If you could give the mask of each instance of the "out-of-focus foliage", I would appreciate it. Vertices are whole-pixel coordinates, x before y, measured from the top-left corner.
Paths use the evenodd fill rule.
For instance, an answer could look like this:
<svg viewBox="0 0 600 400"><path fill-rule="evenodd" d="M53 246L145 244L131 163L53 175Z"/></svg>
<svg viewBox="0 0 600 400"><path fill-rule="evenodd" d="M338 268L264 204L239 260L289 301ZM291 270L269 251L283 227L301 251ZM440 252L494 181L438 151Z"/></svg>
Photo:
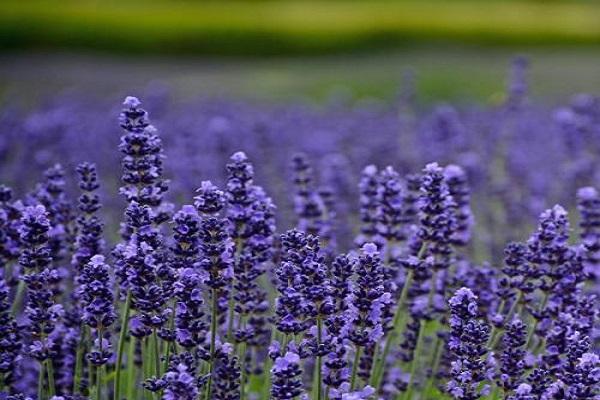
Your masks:
<svg viewBox="0 0 600 400"><path fill-rule="evenodd" d="M90 49L128 53L144 53L254 55L302 54L377 48L426 42L461 42L479 44L600 44L600 5L596 2L466 1L310 1L302 0L280 1L112 1L54 1L42 0L22 1L8 0L0 3L0 44L1 48Z"/></svg>

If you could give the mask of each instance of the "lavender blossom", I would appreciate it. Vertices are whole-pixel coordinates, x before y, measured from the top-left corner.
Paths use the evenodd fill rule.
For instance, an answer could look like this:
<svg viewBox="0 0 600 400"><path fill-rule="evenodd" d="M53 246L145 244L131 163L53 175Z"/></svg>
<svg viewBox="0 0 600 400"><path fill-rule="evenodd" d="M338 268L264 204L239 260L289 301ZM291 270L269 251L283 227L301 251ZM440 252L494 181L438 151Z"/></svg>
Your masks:
<svg viewBox="0 0 600 400"><path fill-rule="evenodd" d="M168 371L165 375L164 379L166 387L162 399L165 400L196 400L198 396L199 390L198 392L197 382L193 372L189 371L189 367L182 363L177 365L176 369Z"/></svg>
<svg viewBox="0 0 600 400"><path fill-rule="evenodd" d="M233 277L233 268L232 264L233 250L233 243L229 235L229 227L227 219L219 217L219 212L224 208L224 196L222 192L209 182L203 182L199 191L199 195L195 197L195 205L197 210L204 217L201 219L198 240L199 249L202 256L198 266L205 271L207 275L207 279L206 283L212 290L220 290L227 289Z"/></svg>
<svg viewBox="0 0 600 400"><path fill-rule="evenodd" d="M360 193L360 213L361 223L359 236L355 239L355 243L361 247L368 242L373 242L382 244L382 240L378 237L377 222L379 217L380 209L379 177L377 167L372 164L364 168L359 185Z"/></svg>
<svg viewBox="0 0 600 400"><path fill-rule="evenodd" d="M1 383L7 388L13 381L21 359L22 339L22 335L21 330L15 319L11 314L9 299L9 289L4 280L0 278L0 369L0 373L2 377Z"/></svg>
<svg viewBox="0 0 600 400"><path fill-rule="evenodd" d="M436 257L435 268L439 270L448 268L450 262L449 257L452 252L451 239L456 230L456 225L452 210L455 205L451 196L443 174L443 169L439 167L435 162L427 165L424 170L424 174L421 183L421 191L422 193L420 207L421 214L420 219L420 229L418 233L418 237L423 243L428 244L427 248L430 254Z"/></svg>
<svg viewBox="0 0 600 400"><path fill-rule="evenodd" d="M525 368L525 359L526 351L523 347L526 343L527 330L522 321L516 318L508 324L506 331L503 336L502 340L503 346L503 351L500 357L501 366L500 369L501 372L499 384L503 389L507 393L517 388L523 375Z"/></svg>
<svg viewBox="0 0 600 400"><path fill-rule="evenodd" d="M489 335L489 327L478 319L479 315L477 299L471 290L463 287L457 290L449 302L451 316L449 321L451 330L448 346L453 356L451 373L452 378L447 385L447 390L455 399L477 399L481 397L485 388L481 389L481 383L486 379L484 358L487 352L486 346Z"/></svg>
<svg viewBox="0 0 600 400"><path fill-rule="evenodd" d="M454 246L465 246L469 241L471 237L474 220L470 207L470 189L468 183L466 174L461 167L454 165L449 165L444 168L444 178L447 184L450 195L454 202L455 208L454 215L455 213L456 230L452 233L451 241Z"/></svg>
<svg viewBox="0 0 600 400"><path fill-rule="evenodd" d="M584 262L586 274L594 282L600 274L600 196L595 188L589 187L585 187L578 190L577 194L578 208L581 216L580 227L580 236L585 249Z"/></svg>
<svg viewBox="0 0 600 400"><path fill-rule="evenodd" d="M276 288L279 293L275 303L275 324L278 330L286 335L297 334L307 329L308 327L305 319L308 306L301 287L296 284L299 278L301 265L306 257L306 250L308 247L308 239L304 233L297 230L292 230L281 236L282 250L282 261L275 271L277 279Z"/></svg>
<svg viewBox="0 0 600 400"><path fill-rule="evenodd" d="M281 355L276 358L271 369L272 379L272 385L270 393L273 400L287 400L297 398L303 394L302 384L301 380L302 370L300 366L300 358L298 354L290 350L288 350L285 355Z"/></svg>
<svg viewBox="0 0 600 400"><path fill-rule="evenodd" d="M78 228L72 260L72 267L79 273L94 255L103 253L104 241L102 237L103 229L103 225L97 214L101 207L100 199L96 192L100 186L97 179L96 165L88 163L82 163L76 168L80 178L79 185L82 192L79 198L79 209L81 214L77 219Z"/></svg>
<svg viewBox="0 0 600 400"><path fill-rule="evenodd" d="M161 139L156 133L156 129L149 123L147 111L139 107L142 103L135 97L127 97L123 103L124 107L119 117L120 126L124 129L125 133L121 138L119 148L123 155L122 163L123 171L122 180L124 184L120 191L126 198L128 202L135 202L141 205L156 207L160 205L164 194L167 190L167 182L162 178L163 166L163 152Z"/></svg>
<svg viewBox="0 0 600 400"><path fill-rule="evenodd" d="M62 306L54 301L52 288L50 283L55 282L57 272L52 267L51 249L48 244L48 236L50 225L45 207L40 205L25 208L21 220L22 224L20 232L23 249L19 262L23 269L22 279L27 286L28 300L25 312L28 318L28 325L31 342L29 353L38 361L42 362L55 355L54 343L49 337L64 312Z"/></svg>
<svg viewBox="0 0 600 400"><path fill-rule="evenodd" d="M80 296L83 309L83 314L82 318L83 322L95 330L97 336L94 342L96 348L87 356L92 364L97 366L105 364L111 356L109 349L109 341L104 336L105 329L109 329L116 319L116 315L113 304L113 294L111 287L110 267L106 264L103 256L95 254L84 268L80 277L81 291Z"/></svg>
<svg viewBox="0 0 600 400"><path fill-rule="evenodd" d="M8 186L0 185L0 268L6 281L9 286L14 286L16 283L14 270L14 264L19 258L20 237L18 229L20 222L20 212L12 201L12 191Z"/></svg>
<svg viewBox="0 0 600 400"><path fill-rule="evenodd" d="M216 360L216 364L213 381L214 388L213 397L216 400L235 400L240 399L240 380L241 372L237 357L228 354L224 354Z"/></svg>
<svg viewBox="0 0 600 400"><path fill-rule="evenodd" d="M324 205L322 199L314 187L312 168L303 154L296 154L292 160L292 164L294 175L294 182L296 193L294 199L294 208L298 218L297 225L298 229L312 235L320 235L323 227Z"/></svg>

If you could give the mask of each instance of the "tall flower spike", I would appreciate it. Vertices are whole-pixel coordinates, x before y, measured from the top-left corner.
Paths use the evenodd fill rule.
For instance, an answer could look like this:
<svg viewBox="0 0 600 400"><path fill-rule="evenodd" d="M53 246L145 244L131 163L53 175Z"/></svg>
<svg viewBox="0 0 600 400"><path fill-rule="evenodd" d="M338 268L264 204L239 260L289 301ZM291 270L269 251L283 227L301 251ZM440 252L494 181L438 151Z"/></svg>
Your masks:
<svg viewBox="0 0 600 400"><path fill-rule="evenodd" d="M467 245L471 237L474 220L470 205L470 189L468 183L466 172L461 167L454 165L447 165L444 170L444 177L448 187L449 193L454 201L455 207L454 213L456 222L456 228L451 237L452 244L456 246L463 246Z"/></svg>
<svg viewBox="0 0 600 400"><path fill-rule="evenodd" d="M175 269L192 268L198 260L199 254L198 240L200 228L200 219L197 211L192 205L184 205L181 210L174 215L173 220L173 236L174 242L171 248L171 251L174 257L172 264Z"/></svg>
<svg viewBox="0 0 600 400"><path fill-rule="evenodd" d="M361 375L368 379L368 373L375 345L383 338L385 322L384 315L385 309L389 303L391 295L385 291L382 265L377 246L373 243L368 243L363 246L356 267L356 273L357 277L348 310L348 321L350 325L349 339L356 347L356 351L359 356L364 349L364 356L362 360ZM353 376L350 383L354 384L355 379L354 375L358 369L359 365L353 365Z"/></svg>
<svg viewBox="0 0 600 400"><path fill-rule="evenodd" d="M488 387L481 385L485 378L485 363L484 358L487 352L486 346L489 336L489 327L479 320L477 299L471 290L463 287L457 290L454 295L449 301L450 311L450 318L449 322L451 330L448 346L453 356L451 372L452 379L447 383L447 391L456 399L479 399Z"/></svg>
<svg viewBox="0 0 600 400"><path fill-rule="evenodd" d="M526 352L523 347L526 342L527 331L525 326L520 319L517 318L509 323L502 339L503 345L503 351L500 357L501 366L500 369L501 372L499 384L503 389L506 394L517 388L523 375L525 368L525 358Z"/></svg>
<svg viewBox="0 0 600 400"><path fill-rule="evenodd" d="M213 398L216 400L235 400L240 398L240 380L241 372L237 357L227 354L223 354L215 361L216 365L214 375L214 387Z"/></svg>
<svg viewBox="0 0 600 400"><path fill-rule="evenodd" d="M138 332L143 336L149 334L151 329L158 329L163 328L168 318L169 311L164 308L167 303L172 292L172 286L170 281L175 278L171 276L167 279L162 279L161 274L165 272L161 253L158 249L162 249L162 236L158 230L152 223L151 211L149 206L141 206L136 203L131 203L126 210L127 224L135 233L127 244L118 247L118 253L121 258L122 266L119 272L119 276L126 279L125 283L131 292L132 300L132 306L138 313L137 317L144 327ZM134 325L129 326L135 330Z"/></svg>
<svg viewBox="0 0 600 400"><path fill-rule="evenodd" d="M29 321L29 331L32 342L29 351L32 357L41 362L55 355L54 342L48 337L54 330L62 314L62 306L55 303L51 283L55 281L57 272L52 267L51 249L48 244L48 233L50 229L50 224L45 207L40 205L25 208L21 221L22 225L20 231L23 248L19 263L23 268L22 279L27 287L28 300L25 312Z"/></svg>
<svg viewBox="0 0 600 400"><path fill-rule="evenodd" d="M292 167L294 175L293 181L295 186L294 207L298 219L297 228L309 234L320 236L322 228L324 213L324 205L322 199L316 191L314 185L314 181L313 170L304 154L296 154L292 160Z"/></svg>
<svg viewBox="0 0 600 400"><path fill-rule="evenodd" d="M6 284L13 287L16 283L13 263L18 260L20 253L20 242L18 229L20 222L20 211L12 201L12 191L8 186L0 185L0 268L6 280Z"/></svg>
<svg viewBox="0 0 600 400"><path fill-rule="evenodd" d="M45 207L47 212L51 227L48 233L49 238L48 243L51 250L51 255L55 263L61 261L70 252L70 245L73 240L72 224L73 220L72 205L65 193L65 172L63 168L60 164L56 164L44 171L44 182L37 186L35 196L35 204L39 203ZM60 290L56 281L54 291Z"/></svg>
<svg viewBox="0 0 600 400"><path fill-rule="evenodd" d="M379 173L379 195L381 208L378 214L378 222L377 226L379 234L386 240L387 246L392 246L396 243L406 240L406 233L404 230L402 214L403 210L402 198L403 200L401 183L399 174L391 167L388 167Z"/></svg>
<svg viewBox="0 0 600 400"><path fill-rule="evenodd" d="M285 354L280 356L275 359L271 372L272 377L271 396L272 400L288 400L297 398L303 394L302 383L301 379L302 371L300 364L300 358L298 354L292 350L288 350Z"/></svg>
<svg viewBox="0 0 600 400"><path fill-rule="evenodd" d="M227 215L231 223L232 238L235 240L244 240L248 234L247 227L251 214L254 169L244 152L238 152L232 155L230 163L226 166L228 174L227 185L227 195L229 206L227 209Z"/></svg>
<svg viewBox="0 0 600 400"><path fill-rule="evenodd" d="M162 178L163 168L163 154L162 143L155 128L150 124L147 112L140 107L141 103L136 97L127 97L123 103L124 107L119 117L120 126L124 129L125 133L121 138L119 148L123 155L122 163L123 171L122 179L124 186L119 190L126 198L128 202L136 202L142 205L157 207L161 204L163 196L168 187L167 182Z"/></svg>
<svg viewBox="0 0 600 400"><path fill-rule="evenodd" d="M294 229L287 232L281 236L282 250L282 259L281 264L276 267L276 286L278 293L275 305L275 323L278 330L287 335L297 334L303 332L307 327L305 322L306 300L304 297L302 289L296 283L299 277L301 265L306 256L306 251L308 242L304 233Z"/></svg>
<svg viewBox="0 0 600 400"><path fill-rule="evenodd" d="M264 271L263 264L271 257L274 229L274 205L261 187L254 185L253 178L254 174L253 167L246 155L242 152L237 152L231 156L231 161L227 166L228 176L226 193L228 201L227 215L230 222L231 234L236 246L234 265L234 295L235 304L234 308L237 318L236 340L240 342L257 343L263 341L268 333L265 329L266 322L263 314L268 307L266 292L259 286L257 281Z"/></svg>
<svg viewBox="0 0 600 400"><path fill-rule="evenodd" d="M189 371L189 367L183 363L179 363L175 369L168 371L165 375L164 379L166 386L163 396L163 400L196 400L199 393L197 384L197 380L192 371Z"/></svg>
<svg viewBox="0 0 600 400"><path fill-rule="evenodd" d="M580 235L585 249L584 260L583 258L586 274L592 281L596 281L600 275L600 196L595 188L589 187L585 187L578 190L577 195L577 202L580 215Z"/></svg>
<svg viewBox="0 0 600 400"><path fill-rule="evenodd" d="M452 253L451 239L456 229L456 223L452 210L455 204L449 193L448 187L444 179L443 169L439 167L437 163L427 164L424 170L424 174L421 183L420 216L420 227L418 235L421 241L428 244L427 248L431 255L435 256L435 263L434 267L439 270L445 269L449 266L450 262L449 258Z"/></svg>
<svg viewBox="0 0 600 400"><path fill-rule="evenodd" d="M565 268L573 259L574 255L568 244L569 232L569 224L566 210L557 204L551 209L546 210L541 214L539 224L537 229L527 243L528 247L528 260L536 274L538 279L538 288L544 293L539 308L530 310L536 319L534 326L534 333L539 323L549 318L551 309L550 305L569 293L557 293L555 289L565 274ZM556 314L556 307L552 313Z"/></svg>
<svg viewBox="0 0 600 400"><path fill-rule="evenodd" d="M77 166L77 171L79 175L79 186L82 192L79 198L78 206L80 213L76 221L78 229L77 230L73 255L71 259L71 265L75 275L75 282L77 288L80 285L79 278L86 264L91 260L92 256L102 253L104 248L103 229L103 225L97 214L101 207L100 199L96 192L99 187L95 165L88 163L82 163ZM73 295L77 304L80 290L75 289ZM76 303L75 314L80 314L81 311Z"/></svg>
<svg viewBox="0 0 600 400"><path fill-rule="evenodd" d="M177 301L175 309L175 324L176 328L175 333L176 340L179 345L187 349L192 349L204 344L207 333L207 324L203 306L204 302L203 297L203 290L202 286L204 282L202 275L192 268L183 268L179 270L179 279L175 284L174 291Z"/></svg>
<svg viewBox="0 0 600 400"><path fill-rule="evenodd" d="M95 343L97 347L87 356L92 364L97 366L105 364L111 356L108 340L104 338L105 329L109 329L116 319L113 302L113 295L110 274L110 269L102 255L95 255L84 268L80 277L81 291L80 295L83 308L83 322L95 330L96 334Z"/></svg>
<svg viewBox="0 0 600 400"><path fill-rule="evenodd" d="M223 209L225 198L223 192L209 182L203 182L198 192L201 194L195 197L195 206L199 213L205 217L201 219L198 240L200 252L202 258L199 265L207 274L207 279L206 283L210 288L220 290L228 287L233 277L233 268L232 264L233 250L233 243L229 235L230 230L228 220L219 216L220 211Z"/></svg>
<svg viewBox="0 0 600 400"><path fill-rule="evenodd" d="M9 289L4 280L0 277L0 371L2 378L1 382L5 388L10 387L13 380L21 358L22 339L21 330L15 319L11 314L9 298Z"/></svg>
<svg viewBox="0 0 600 400"><path fill-rule="evenodd" d="M383 242L378 235L377 224L380 212L380 202L379 179L377 167L373 165L366 166L362 173L359 185L360 197L360 217L361 221L360 228L360 233L355 240L355 244L361 247L366 243L374 242L382 246Z"/></svg>

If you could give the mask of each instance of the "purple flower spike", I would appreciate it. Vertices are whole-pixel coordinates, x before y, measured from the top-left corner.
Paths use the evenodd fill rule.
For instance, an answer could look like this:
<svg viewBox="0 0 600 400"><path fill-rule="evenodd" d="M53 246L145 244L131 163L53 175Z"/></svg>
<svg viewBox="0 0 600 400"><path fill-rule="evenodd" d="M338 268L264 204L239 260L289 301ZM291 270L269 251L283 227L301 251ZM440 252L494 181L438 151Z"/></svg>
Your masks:
<svg viewBox="0 0 600 400"><path fill-rule="evenodd" d="M456 399L479 399L483 393L479 385L486 379L486 366L484 358L487 352L486 346L489 336L489 327L478 319L478 313L477 298L469 288L459 288L449 301L450 309L450 325L451 329L448 346L452 354L451 380L447 384L447 391Z"/></svg>
<svg viewBox="0 0 600 400"><path fill-rule="evenodd" d="M288 350L284 355L276 358L271 369L272 378L271 395L272 399L277 400L288 400L297 398L303 394L302 384L301 380L302 370L300 367L300 356L295 352Z"/></svg>

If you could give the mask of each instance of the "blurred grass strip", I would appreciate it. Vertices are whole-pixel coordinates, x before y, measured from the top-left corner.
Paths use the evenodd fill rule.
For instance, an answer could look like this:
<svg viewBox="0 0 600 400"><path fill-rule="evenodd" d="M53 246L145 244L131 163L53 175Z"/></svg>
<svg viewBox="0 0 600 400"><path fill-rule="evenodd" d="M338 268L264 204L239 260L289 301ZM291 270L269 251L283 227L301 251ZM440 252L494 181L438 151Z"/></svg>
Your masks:
<svg viewBox="0 0 600 400"><path fill-rule="evenodd" d="M427 42L452 42L506 45L531 45L600 44L600 2L446 1L423 0L419 1L313 1L293 0L287 1L203 2L156 0L152 1L28 0L5 0L0 3L0 47L6 49L91 49L121 53L206 54L233 55L309 54L403 45Z"/></svg>

